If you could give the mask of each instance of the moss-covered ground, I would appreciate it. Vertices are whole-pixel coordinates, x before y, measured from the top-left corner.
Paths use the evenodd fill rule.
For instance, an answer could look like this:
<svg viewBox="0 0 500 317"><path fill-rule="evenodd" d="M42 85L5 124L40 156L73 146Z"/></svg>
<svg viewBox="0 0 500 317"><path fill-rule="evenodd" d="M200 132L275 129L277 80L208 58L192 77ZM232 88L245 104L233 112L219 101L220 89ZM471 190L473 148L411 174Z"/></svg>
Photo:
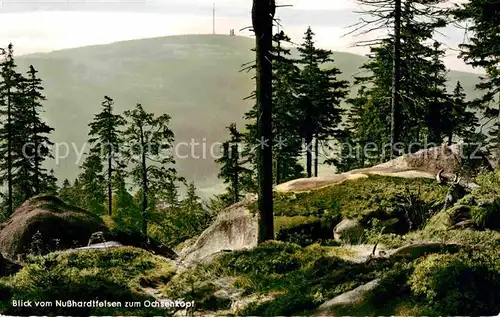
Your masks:
<svg viewBox="0 0 500 317"><path fill-rule="evenodd" d="M165 259L153 255L146 251L130 247L125 247L104 251L95 250L89 251L53 253L43 257L31 257L22 270L13 276L0 279L0 313L11 315L104 315L128 314L139 315L163 315L164 311L148 308L126 308L124 303L153 299L139 290L141 286L160 285L169 281L174 273L173 265ZM122 302L122 307L116 308L110 307L96 308L74 307L70 308L56 307L55 300L65 301L70 300L88 301L93 300L104 300ZM52 307L13 307L11 300L49 301L53 303Z"/></svg>
<svg viewBox="0 0 500 317"><path fill-rule="evenodd" d="M368 179L347 181L341 184L302 194L280 194L276 196L275 228L277 236L289 241L268 241L251 250L221 253L210 262L175 271L173 262L140 249L125 247L105 252L97 251L52 253L44 257L32 257L19 273L0 279L0 313L12 315L36 314L41 315L165 315L167 311L149 308L66 309L42 308L31 309L15 308L10 305L11 299L44 300L50 301L72 299L88 300L100 298L110 301L141 301L152 297L144 292L145 287L155 288L161 297L195 301L195 312L202 315L212 312L267 316L284 315L313 315L324 302L375 279L381 279L381 284L356 305L339 307L325 313L329 315L385 316L446 315L496 315L500 310L500 235L493 222L498 215L496 186L500 185L497 172L477 178L482 187L465 197L449 210L441 210L447 187L438 185L432 180L394 178L371 175ZM321 235L331 231L331 227L344 218L357 219L366 227L362 246L383 245L386 250L421 242L459 243L456 248L434 249L428 252L401 256L384 256L365 261L354 261L351 247L340 242L333 243ZM467 214L474 222L476 227L469 229L452 228L453 213L457 206L466 206L477 211ZM259 295L267 297L265 301L244 301ZM388 231L380 230L384 223L392 223ZM234 309L236 302L245 303Z"/></svg>

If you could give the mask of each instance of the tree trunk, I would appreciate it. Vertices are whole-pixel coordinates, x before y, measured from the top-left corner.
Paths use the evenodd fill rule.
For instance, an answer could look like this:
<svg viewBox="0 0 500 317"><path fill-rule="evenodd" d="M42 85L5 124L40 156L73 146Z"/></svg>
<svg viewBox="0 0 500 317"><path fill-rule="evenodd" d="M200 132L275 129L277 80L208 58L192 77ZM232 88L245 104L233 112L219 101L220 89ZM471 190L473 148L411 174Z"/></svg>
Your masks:
<svg viewBox="0 0 500 317"><path fill-rule="evenodd" d="M281 178L282 170L285 168L282 165L282 161L279 156L276 159L276 185L279 185L281 181L282 177Z"/></svg>
<svg viewBox="0 0 500 317"><path fill-rule="evenodd" d="M237 203L239 200L239 158L238 145L233 145L231 151L232 159L234 160L234 164L233 169L234 170L233 175L233 203Z"/></svg>
<svg viewBox="0 0 500 317"><path fill-rule="evenodd" d="M108 215L111 216L112 214L112 155L111 144L110 147L108 150L108 197Z"/></svg>
<svg viewBox="0 0 500 317"><path fill-rule="evenodd" d="M312 177L312 149L313 137L312 133L308 132L307 133L305 138L306 148L306 164L307 176L308 178Z"/></svg>
<svg viewBox="0 0 500 317"><path fill-rule="evenodd" d="M498 99L498 108L497 125L498 125L497 132L497 146L496 161L496 165L498 168L500 161L500 94L499 92Z"/></svg>
<svg viewBox="0 0 500 317"><path fill-rule="evenodd" d="M147 217L148 199L147 195L148 191L148 186L147 169L145 149L146 149L146 145L144 141L144 134L141 126L140 128L141 140L141 147L142 151L141 155L142 163L142 217L143 215L142 231L147 238Z"/></svg>
<svg viewBox="0 0 500 317"><path fill-rule="evenodd" d="M34 175L35 195L39 195L40 193L40 177L39 164L40 166L39 160L40 162L38 147L38 139L36 121L36 115L35 100L33 96L32 105L32 110L33 130L34 146L35 150L34 155Z"/></svg>
<svg viewBox="0 0 500 317"><path fill-rule="evenodd" d="M365 159L365 154L364 145L360 150L361 154L360 152L360 160L361 164L360 168L364 168L365 167L365 163L366 157Z"/></svg>
<svg viewBox="0 0 500 317"><path fill-rule="evenodd" d="M7 93L7 156L8 190L8 215L11 215L13 211L13 190L12 161L12 121L11 110L12 112L11 105L11 91L9 86Z"/></svg>
<svg viewBox="0 0 500 317"><path fill-rule="evenodd" d="M23 174L24 182L21 188L22 188L23 196L24 202L32 197L32 189L29 183L29 175L28 168L26 167L21 170L23 170Z"/></svg>
<svg viewBox="0 0 500 317"><path fill-rule="evenodd" d="M398 154L395 148L395 144L399 142L401 122L400 88L401 72L401 0L395 0L394 19L395 19L394 26L394 52L392 84L391 101L391 158Z"/></svg>
<svg viewBox="0 0 500 317"><path fill-rule="evenodd" d="M436 146L440 146L442 141L441 136L440 104L437 95L434 98L434 105L431 105L429 112L429 117L427 121L429 134L428 140L432 143L432 147ZM437 82L439 75L439 71L437 67L434 74L434 92L437 93L438 86ZM429 144L427 147L429 148Z"/></svg>
<svg viewBox="0 0 500 317"><path fill-rule="evenodd" d="M258 176L259 187L258 191L259 225L258 241L261 243L265 241L274 239L273 208L273 175L272 171L273 167L272 150L272 61L270 52L272 47L272 30L274 13L275 7L270 0L253 0L252 15L252 20L253 28L256 38L256 97L258 108L258 138L263 143L257 148Z"/></svg>
<svg viewBox="0 0 500 317"><path fill-rule="evenodd" d="M319 157L318 159L319 151L319 145L318 136L316 133L315 142L315 147L314 152L315 150L314 165L314 176L317 177L318 177L318 169Z"/></svg>

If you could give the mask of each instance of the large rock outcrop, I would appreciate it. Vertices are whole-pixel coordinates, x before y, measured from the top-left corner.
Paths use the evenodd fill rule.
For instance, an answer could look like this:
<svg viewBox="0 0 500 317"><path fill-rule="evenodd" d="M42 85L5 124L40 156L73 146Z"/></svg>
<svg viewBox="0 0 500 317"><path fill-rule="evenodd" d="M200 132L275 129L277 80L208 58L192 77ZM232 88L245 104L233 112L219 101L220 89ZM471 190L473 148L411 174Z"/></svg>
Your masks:
<svg viewBox="0 0 500 317"><path fill-rule="evenodd" d="M404 155L384 163L372 167L350 171L349 173L354 173L363 172L379 174L403 172L406 171L417 171L427 173L434 177L438 171L443 170L448 173L456 173L461 169L462 163L462 147L457 144L450 146L443 145L439 147L435 147L418 151L414 153Z"/></svg>
<svg viewBox="0 0 500 317"><path fill-rule="evenodd" d="M348 172L317 177L297 179L276 186L276 191L281 192L300 192L318 189L327 186L335 184L351 179L366 178L369 174L408 178L435 178L437 173L441 171L447 174L454 174L459 172L462 168L464 164L464 159L467 155L463 153L463 146L459 144L455 144L451 146L445 145L422 150L416 152L411 154L407 154L389 161L372 167L353 170ZM477 170L481 169L492 170L492 167L487 158L483 155L479 153L474 153L475 157L467 163L469 168Z"/></svg>
<svg viewBox="0 0 500 317"><path fill-rule="evenodd" d="M251 203L256 201L256 195L249 195L242 201L229 207L224 211L220 213L216 219L197 239L194 243L179 253L179 260L186 264L199 262L214 254L218 253L225 250L232 250L230 251L252 248L257 245L258 231L258 216L253 214L248 207Z"/></svg>
<svg viewBox="0 0 500 317"><path fill-rule="evenodd" d="M39 196L26 201L13 213L9 219L0 225L0 250L8 259L17 260L20 255L31 253L43 254L61 250L74 249L88 245L89 238L96 232L102 232L105 241L113 241L125 246L134 246L171 259L177 257L176 253L170 248L155 240L137 231L120 229L109 229L99 216L89 213L83 209L66 204L60 198L53 196Z"/></svg>
<svg viewBox="0 0 500 317"><path fill-rule="evenodd" d="M58 198L54 196L41 196L30 199L21 205L2 226L0 233L0 250L7 258L16 259L18 255L29 253L34 245L42 249L38 252L46 253L58 249L65 249L77 246L83 246L87 244L88 239L93 232L105 230L105 226L99 217L90 214L82 209L68 205Z"/></svg>

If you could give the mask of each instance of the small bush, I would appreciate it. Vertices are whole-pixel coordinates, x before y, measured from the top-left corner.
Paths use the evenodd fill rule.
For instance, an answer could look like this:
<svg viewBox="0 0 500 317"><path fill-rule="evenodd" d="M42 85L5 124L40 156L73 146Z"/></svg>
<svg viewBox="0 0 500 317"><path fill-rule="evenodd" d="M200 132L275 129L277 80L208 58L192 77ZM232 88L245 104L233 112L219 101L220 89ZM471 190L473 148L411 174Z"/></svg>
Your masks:
<svg viewBox="0 0 500 317"><path fill-rule="evenodd" d="M265 275L275 273L283 273L298 269L301 265L301 263L307 255L300 252L301 247L295 244L271 241L263 244L257 248L248 252L237 252L228 256L223 256L220 260L222 266L240 273L249 273L261 275Z"/></svg>
<svg viewBox="0 0 500 317"><path fill-rule="evenodd" d="M218 270L221 268L215 265L206 266L200 265L187 271L182 272L173 277L171 281L163 290L164 295L168 298L182 298L186 301L195 301L196 305L196 309L202 311L206 310L215 311L221 309L226 309L230 307L231 301L227 298L222 298L215 295L222 287L219 282L224 279L224 275Z"/></svg>
<svg viewBox="0 0 500 317"><path fill-rule="evenodd" d="M496 315L500 309L500 273L499 269L500 257L493 249L488 252L462 252L455 254L434 254L429 256L416 265L414 273L410 276L409 283L412 291L415 295L423 297L436 312L445 315Z"/></svg>
<svg viewBox="0 0 500 317"><path fill-rule="evenodd" d="M482 208L475 206L471 208L471 217L475 224L483 228L491 229L496 230L500 229L500 198L496 198L491 204L488 204Z"/></svg>
<svg viewBox="0 0 500 317"><path fill-rule="evenodd" d="M302 223L294 223L288 226L284 226L278 230L276 237L277 240L297 244L301 246L307 246L317 242L321 242L329 240L333 238L333 225L326 221L311 217L314 220L308 220Z"/></svg>
<svg viewBox="0 0 500 317"><path fill-rule="evenodd" d="M144 280L149 283L166 281L174 274L171 264L145 251L129 247L124 247L105 252L97 250L93 251L62 253L55 253L42 257L29 257L24 268L9 280L7 292L2 291L2 301L14 299L35 301L76 300L84 301L93 300L101 300L125 302L130 301L141 301L152 298L136 290ZM2 308L0 312L12 315L43 315L50 314L73 315L107 315L121 313L132 313L142 315L146 313L140 309L125 308L123 304L122 308L78 307L35 307L27 308L7 306ZM160 314L161 310L149 309L150 313ZM3 295L8 293L8 298L4 300Z"/></svg>

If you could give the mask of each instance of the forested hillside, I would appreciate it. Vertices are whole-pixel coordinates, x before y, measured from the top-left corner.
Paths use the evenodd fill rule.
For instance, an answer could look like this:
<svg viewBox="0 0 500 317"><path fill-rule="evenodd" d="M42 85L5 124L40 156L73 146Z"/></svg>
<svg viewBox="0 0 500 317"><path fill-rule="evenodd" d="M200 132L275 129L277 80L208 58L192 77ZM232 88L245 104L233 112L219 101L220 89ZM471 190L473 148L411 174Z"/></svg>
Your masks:
<svg viewBox="0 0 500 317"><path fill-rule="evenodd" d="M243 115L251 106L252 102L244 99L252 89L251 73L240 72L243 64L250 62L253 57L252 48L254 39L248 37L221 35L183 35L149 39L135 40L110 44L70 49L48 53L19 56L16 60L20 71L34 64L44 82L46 100L44 104L46 111L43 115L49 124L58 126L52 135L55 142L76 143L78 150L84 144L87 124L99 108L102 96L108 95L114 99L117 111L123 111L140 101L147 110L154 112L168 112L172 117L172 129L176 136L176 142L189 142L193 139L200 144L205 137L209 146L225 137L225 126L230 122L243 123ZM195 153L201 157L195 160L190 154L188 158L178 160L178 168L187 179L195 181L201 189L204 197L221 192L222 188L216 177L218 169L212 157L202 157L202 147L198 145ZM339 77L351 81L361 72L359 68L367 59L362 56L340 52L333 52L334 63L342 72ZM68 157L60 159L56 169L55 162L48 162L49 169L53 167L59 179L74 178L77 174L75 151L71 150ZM451 71L448 86L451 90L457 79L461 81L465 91L471 99L479 95L474 89L477 79L475 74ZM297 56L295 45L285 44L292 47L291 54ZM182 148L182 156L190 151ZM356 93L355 88L351 88L351 96ZM323 67L331 67L328 62Z"/></svg>

